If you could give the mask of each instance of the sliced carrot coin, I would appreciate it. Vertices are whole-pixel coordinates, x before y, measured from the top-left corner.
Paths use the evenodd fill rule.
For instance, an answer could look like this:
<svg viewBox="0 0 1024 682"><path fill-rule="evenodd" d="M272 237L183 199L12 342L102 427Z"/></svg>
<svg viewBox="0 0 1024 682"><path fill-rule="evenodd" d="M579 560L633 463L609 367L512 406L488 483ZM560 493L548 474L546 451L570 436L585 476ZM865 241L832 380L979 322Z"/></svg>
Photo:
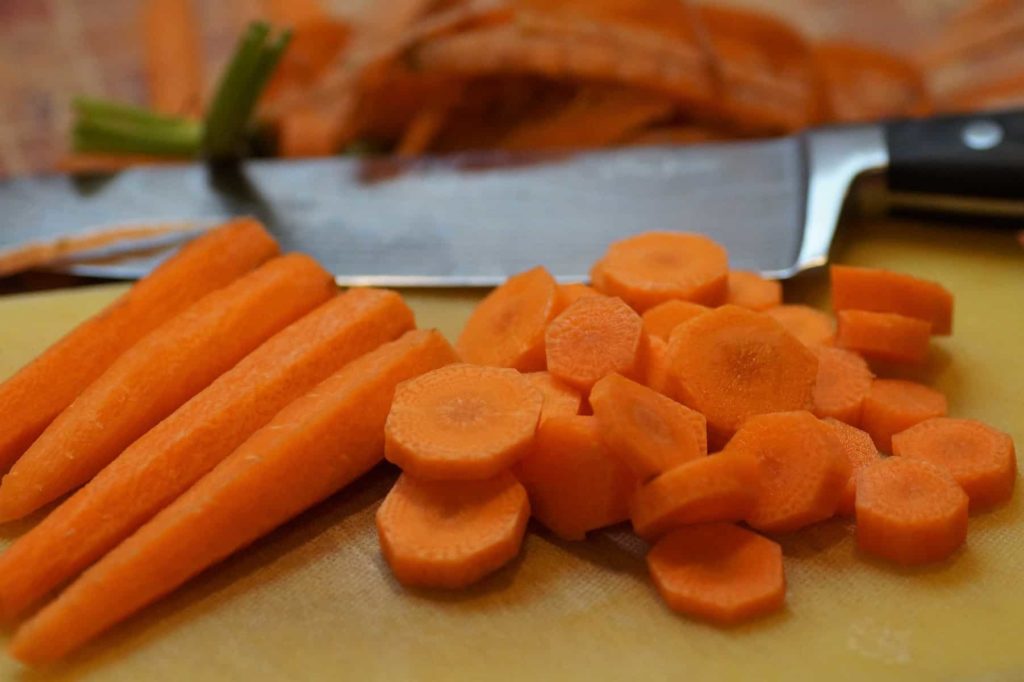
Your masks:
<svg viewBox="0 0 1024 682"><path fill-rule="evenodd" d="M556 378L546 371L525 374L524 376L541 392L543 399L540 420L542 421L553 416L573 416L579 413L582 402L582 397L579 391Z"/></svg>
<svg viewBox="0 0 1024 682"><path fill-rule="evenodd" d="M858 472L880 460L881 456L869 435L860 429L833 418L828 417L822 420L830 426L838 437L843 450L850 464L850 474L846 487L841 496L837 510L837 514L844 516L853 516L856 496L856 483Z"/></svg>
<svg viewBox="0 0 1024 682"><path fill-rule="evenodd" d="M862 310L886 313L893 313L928 321L933 334L948 335L952 330L953 295L940 284L906 274L881 269L834 265L830 269L833 308L837 311L846 310Z"/></svg>
<svg viewBox="0 0 1024 682"><path fill-rule="evenodd" d="M572 283L558 286L558 310L563 310L580 298L587 296L591 296L602 295L597 290L587 285L580 283Z"/></svg>
<svg viewBox="0 0 1024 682"><path fill-rule="evenodd" d="M649 336L658 338L667 342L673 330L679 325L711 309L700 304L679 300L670 300L655 306L645 311L642 316L644 326Z"/></svg>
<svg viewBox="0 0 1024 682"><path fill-rule="evenodd" d="M600 379L614 371L627 376L637 376L643 371L643 357L645 344L642 319L620 299L606 296L580 298L554 319L548 327L545 339L548 371L554 376L583 391L588 391Z"/></svg>
<svg viewBox="0 0 1024 682"><path fill-rule="evenodd" d="M854 310L841 310L837 313L838 321L838 331L835 343L841 347L858 352L868 358L893 362L920 363L927 359L930 336L930 322L897 314Z"/></svg>
<svg viewBox="0 0 1024 682"><path fill-rule="evenodd" d="M803 305L782 305L763 311L777 321L806 346L833 345L835 337L835 324L831 316L816 309Z"/></svg>
<svg viewBox="0 0 1024 682"><path fill-rule="evenodd" d="M818 357L818 372L813 395L814 414L819 417L831 417L855 426L860 424L863 402L870 389L874 376L863 358L852 352L838 348L819 346L812 349Z"/></svg>
<svg viewBox="0 0 1024 682"><path fill-rule="evenodd" d="M759 273L746 271L729 271L728 276L728 292L725 302L747 308L752 310L761 311L781 305L782 301L782 286L780 282L762 277Z"/></svg>
<svg viewBox="0 0 1024 682"><path fill-rule="evenodd" d="M883 452L891 454L891 439L893 435L933 417L944 417L947 413L947 402L945 396L939 391L915 382L889 379L876 379L864 400L861 423L861 428L870 434L877 448Z"/></svg>
<svg viewBox="0 0 1024 682"><path fill-rule="evenodd" d="M649 336L647 340L645 382L648 387L664 395L669 396L673 395L667 362L667 355L668 343L657 337Z"/></svg>

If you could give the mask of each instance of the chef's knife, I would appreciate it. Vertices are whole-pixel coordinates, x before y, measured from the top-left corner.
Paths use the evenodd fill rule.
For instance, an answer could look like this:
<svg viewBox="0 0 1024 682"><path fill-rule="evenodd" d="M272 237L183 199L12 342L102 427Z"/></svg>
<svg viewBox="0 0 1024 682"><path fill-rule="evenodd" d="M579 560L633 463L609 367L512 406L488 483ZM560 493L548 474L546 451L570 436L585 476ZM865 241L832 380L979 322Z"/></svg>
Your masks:
<svg viewBox="0 0 1024 682"><path fill-rule="evenodd" d="M782 278L825 263L843 202L852 183L861 174L886 171L890 189L934 196L938 205L951 197L993 200L1002 205L1024 199L1024 111L818 129L777 139L681 147L647 147L546 155L481 153L415 160L333 158L301 161L255 160L231 167L202 165L141 167L96 180L49 176L14 179L0 185L0 250L26 242L107 226L153 222L213 223L233 215L248 214L261 218L286 249L308 251L336 274L340 283L403 286L493 285L511 274L542 263L563 281L586 280L588 267L612 241L649 229L691 231L709 234L728 248L732 266ZM129 278L144 275L160 256L123 261L73 264L67 269L80 274Z"/></svg>

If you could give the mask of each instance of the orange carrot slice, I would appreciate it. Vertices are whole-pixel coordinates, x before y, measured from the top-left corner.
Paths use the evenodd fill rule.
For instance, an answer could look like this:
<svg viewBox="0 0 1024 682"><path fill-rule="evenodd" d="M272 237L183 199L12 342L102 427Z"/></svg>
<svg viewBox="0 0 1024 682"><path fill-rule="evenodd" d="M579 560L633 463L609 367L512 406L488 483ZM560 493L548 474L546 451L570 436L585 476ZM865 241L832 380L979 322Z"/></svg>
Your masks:
<svg viewBox="0 0 1024 682"><path fill-rule="evenodd" d="M669 368L667 360L668 344L660 338L652 336L647 338L646 359L646 368L644 380L645 384L653 390L667 396L676 395L673 390Z"/></svg>
<svg viewBox="0 0 1024 682"><path fill-rule="evenodd" d="M921 422L892 436L893 455L929 462L947 470L964 490L970 499L970 510L993 507L1008 500L1012 494L1017 475L1016 454L1012 438L1007 434L977 420L936 417Z"/></svg>
<svg viewBox="0 0 1024 682"><path fill-rule="evenodd" d="M556 378L546 371L525 374L524 376L542 393L543 401L540 417L541 422L552 416L573 416L579 413L582 402L582 395L574 388Z"/></svg>
<svg viewBox="0 0 1024 682"><path fill-rule="evenodd" d="M166 114L196 116L201 115L203 90L202 75L202 55L198 21L194 13L191 0L146 0L143 9L143 25L145 62L150 105L155 109Z"/></svg>
<svg viewBox="0 0 1024 682"><path fill-rule="evenodd" d="M647 556L649 572L662 598L672 610L723 625L735 624L781 609L785 598L785 583L781 547L776 543L748 530L726 523L714 523L680 528L672 531L660 539Z"/></svg>
<svg viewBox="0 0 1024 682"><path fill-rule="evenodd" d="M580 298L587 296L601 295L596 289L581 283L572 283L558 286L558 311L563 310Z"/></svg>
<svg viewBox="0 0 1024 682"><path fill-rule="evenodd" d="M726 446L724 454L751 454L757 457L761 465L761 489L755 506L746 519L752 528L769 532L789 532L833 516L850 476L851 467L838 436L831 428L808 412L781 412L750 417Z"/></svg>
<svg viewBox="0 0 1024 682"><path fill-rule="evenodd" d="M513 368L524 372L544 370L544 354L545 330L557 311L558 286L545 268L538 267L510 278L485 298L472 313L457 341L457 348L462 358L469 363Z"/></svg>
<svg viewBox="0 0 1024 682"><path fill-rule="evenodd" d="M325 109L309 107L297 107L282 115L278 121L278 148L280 155L286 158L298 158L334 155L338 151L337 143L341 122L330 112Z"/></svg>
<svg viewBox="0 0 1024 682"><path fill-rule="evenodd" d="M377 510L376 523L382 552L397 580L403 585L455 589L473 584L507 564L518 554L530 515L530 508L526 490L510 473L502 472L493 478L470 481L424 481L402 474Z"/></svg>
<svg viewBox="0 0 1024 682"><path fill-rule="evenodd" d="M761 311L781 305L782 301L782 284L776 280L766 279L756 272L740 271L730 271L728 275L728 291L725 302L757 311Z"/></svg>
<svg viewBox="0 0 1024 682"><path fill-rule="evenodd" d="M838 348L819 346L812 349L818 357L818 371L813 396L814 414L819 417L831 417L855 426L860 424L863 402L869 391L874 377L863 358L852 352Z"/></svg>
<svg viewBox="0 0 1024 682"><path fill-rule="evenodd" d="M852 309L886 313L892 313L929 321L932 334L949 335L952 329L953 295L938 283L887 270L838 265L832 265L830 271L833 307L837 311Z"/></svg>
<svg viewBox="0 0 1024 682"><path fill-rule="evenodd" d="M837 315L838 321L837 345L857 352L871 359L895 362L912 363L921 363L927 359L930 336L930 322L892 313L884 313L856 310L840 310Z"/></svg>
<svg viewBox="0 0 1024 682"><path fill-rule="evenodd" d="M643 354L646 345L641 317L620 299L602 296L580 298L554 319L547 328L545 339L548 371L554 376L586 392L601 378L614 372L629 376L639 376L643 369Z"/></svg>
<svg viewBox="0 0 1024 682"><path fill-rule="evenodd" d="M806 346L811 347L822 345L833 345L835 336L835 323L828 314L805 305L783 305L763 311L777 321Z"/></svg>
<svg viewBox="0 0 1024 682"><path fill-rule="evenodd" d="M455 353L441 335L434 331L414 331L355 360L290 404L197 483L87 571L17 631L11 644L11 654L25 663L36 664L61 658L97 635L338 490L380 462L383 449L383 427L394 390L400 382L455 360Z"/></svg>
<svg viewBox="0 0 1024 682"><path fill-rule="evenodd" d="M881 459L880 454L868 434L860 429L828 416L823 421L830 426L838 437L843 451L851 465L850 474L846 487L841 496L837 509L837 514L844 516L853 516L856 496L856 483L859 472Z"/></svg>
<svg viewBox="0 0 1024 682"><path fill-rule="evenodd" d="M706 423L704 416L645 386L616 374L610 374L596 383L590 394L589 401L600 428L602 438L611 453L622 460L642 482L689 461L705 456L707 452Z"/></svg>
<svg viewBox="0 0 1024 682"><path fill-rule="evenodd" d="M543 403L542 393L515 370L457 363L428 373L399 386L386 425L386 458L414 477L432 480L460 480L490 478L512 465L532 446Z"/></svg>
<svg viewBox="0 0 1024 682"><path fill-rule="evenodd" d="M673 330L681 324L711 309L699 304L686 301L670 300L655 306L645 311L642 316L645 329L649 336L658 338L667 342Z"/></svg>
<svg viewBox="0 0 1024 682"><path fill-rule="evenodd" d="M895 54L858 44L832 42L816 45L813 50L814 61L823 84L826 113L829 120L847 122L868 122L903 116L925 115L930 113L931 105L926 83L920 68Z"/></svg>
<svg viewBox="0 0 1024 682"><path fill-rule="evenodd" d="M856 534L859 549L902 565L915 565L943 560L953 554L965 541L968 522L968 496L949 473L930 463L909 458L893 457L878 462L860 472L857 479Z"/></svg>
<svg viewBox="0 0 1024 682"><path fill-rule="evenodd" d="M883 452L891 453L891 440L892 436L930 418L946 416L948 407L945 396L939 391L914 382L902 380L876 379L863 403L861 426L863 430L870 434L877 448Z"/></svg>

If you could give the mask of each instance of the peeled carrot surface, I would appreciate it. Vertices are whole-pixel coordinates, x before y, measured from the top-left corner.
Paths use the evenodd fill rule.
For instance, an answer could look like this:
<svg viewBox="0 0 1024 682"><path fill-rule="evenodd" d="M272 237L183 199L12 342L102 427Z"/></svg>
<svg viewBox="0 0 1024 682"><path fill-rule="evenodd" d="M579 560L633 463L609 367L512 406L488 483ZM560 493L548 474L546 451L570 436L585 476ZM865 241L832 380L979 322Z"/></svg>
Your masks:
<svg viewBox="0 0 1024 682"><path fill-rule="evenodd" d="M782 305L768 309L765 313L780 323L783 327L804 344L810 347L821 345L833 345L835 338L835 323L828 314L804 305Z"/></svg>
<svg viewBox="0 0 1024 682"><path fill-rule="evenodd" d="M931 327L929 322L897 314L854 310L840 310L837 315L838 321L838 329L836 337L836 346L857 352L867 358L893 362L920 363L927 359Z"/></svg>
<svg viewBox="0 0 1024 682"><path fill-rule="evenodd" d="M642 319L620 299L601 296L580 298L555 318L547 328L545 339L548 371L557 378L586 392L601 378L614 372L632 377L639 375L643 368L645 340Z"/></svg>
<svg viewBox="0 0 1024 682"><path fill-rule="evenodd" d="M939 284L904 274L879 269L834 265L830 268L833 306L835 310L860 310L897 314L922 320L930 323L931 333L943 335L952 333L953 295Z"/></svg>
<svg viewBox="0 0 1024 682"><path fill-rule="evenodd" d="M813 349L818 359L818 371L813 394L813 411L816 416L824 418L831 417L855 426L860 424L864 399L869 393L874 376L863 358L852 352L839 348L820 346Z"/></svg>
<svg viewBox="0 0 1024 682"><path fill-rule="evenodd" d="M876 379L864 400L862 411L861 426L870 436L879 450L886 453L892 453L892 436L928 419L945 416L947 412L947 400L941 392L926 386L911 381L887 379Z"/></svg>
<svg viewBox="0 0 1024 682"><path fill-rule="evenodd" d="M582 396L579 391L551 375L548 371L541 371L527 374L523 376L536 388L541 392L543 399L540 417L541 421L553 416L573 416L579 414L582 402Z"/></svg>
<svg viewBox="0 0 1024 682"><path fill-rule="evenodd" d="M203 94L201 40L200 28L190 0L145 0L142 25L145 36L145 59L148 82L150 103L155 110L166 114L196 116L201 115Z"/></svg>
<svg viewBox="0 0 1024 682"><path fill-rule="evenodd" d="M700 304L674 299L660 304L645 311L642 316L644 327L649 336L655 337L667 342L673 330L681 324L711 309Z"/></svg>
<svg viewBox="0 0 1024 682"><path fill-rule="evenodd" d="M766 310L781 305L782 301L782 286L780 281L763 278L758 273L743 271L730 271L728 275L728 293L724 302L758 311Z"/></svg>
<svg viewBox="0 0 1024 682"><path fill-rule="evenodd" d="M837 509L837 513L844 516L853 516L856 496L856 483L859 472L880 460L881 456L869 435L865 432L855 427L831 417L822 420L832 428L850 465L850 474L845 488L841 495Z"/></svg>

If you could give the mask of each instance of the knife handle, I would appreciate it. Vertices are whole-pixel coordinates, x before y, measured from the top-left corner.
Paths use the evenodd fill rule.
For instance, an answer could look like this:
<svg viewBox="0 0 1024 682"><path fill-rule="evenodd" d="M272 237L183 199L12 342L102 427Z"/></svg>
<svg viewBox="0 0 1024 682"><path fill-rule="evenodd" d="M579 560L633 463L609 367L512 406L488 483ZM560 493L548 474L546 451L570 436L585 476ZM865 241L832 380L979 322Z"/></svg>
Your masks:
<svg viewBox="0 0 1024 682"><path fill-rule="evenodd" d="M886 124L886 137L889 155L888 182L892 191L971 197L1007 199L1024 199L1024 110L896 121Z"/></svg>

